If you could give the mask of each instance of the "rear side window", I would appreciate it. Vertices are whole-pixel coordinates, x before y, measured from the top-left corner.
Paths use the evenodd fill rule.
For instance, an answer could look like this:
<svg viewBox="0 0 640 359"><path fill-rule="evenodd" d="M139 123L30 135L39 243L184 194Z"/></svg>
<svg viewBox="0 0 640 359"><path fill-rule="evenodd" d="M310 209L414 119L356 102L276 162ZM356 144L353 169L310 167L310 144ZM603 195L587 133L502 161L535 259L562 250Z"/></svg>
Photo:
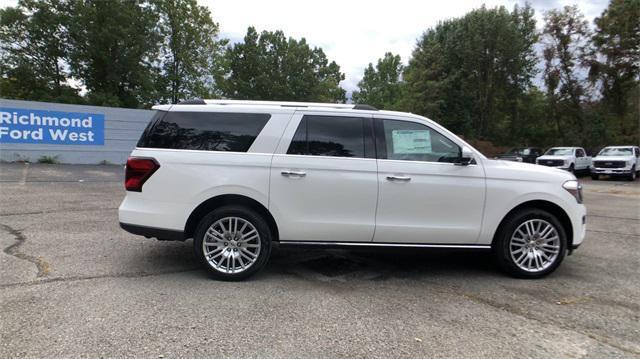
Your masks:
<svg viewBox="0 0 640 359"><path fill-rule="evenodd" d="M295 133L287 153L288 154L319 156L348 157L362 158L374 156L371 121L367 119L356 117L347 117L306 115L302 119Z"/></svg>
<svg viewBox="0 0 640 359"><path fill-rule="evenodd" d="M253 142L270 118L270 114L205 112L158 112L144 132L137 147L176 149L215 151L247 152Z"/></svg>

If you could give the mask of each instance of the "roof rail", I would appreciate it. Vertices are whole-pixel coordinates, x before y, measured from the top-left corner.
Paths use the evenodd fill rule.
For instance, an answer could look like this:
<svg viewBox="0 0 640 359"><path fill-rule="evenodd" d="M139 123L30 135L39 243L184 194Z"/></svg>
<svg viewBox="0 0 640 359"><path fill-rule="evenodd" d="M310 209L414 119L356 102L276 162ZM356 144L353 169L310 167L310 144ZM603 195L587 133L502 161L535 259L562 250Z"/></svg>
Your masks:
<svg viewBox="0 0 640 359"><path fill-rule="evenodd" d="M209 99L205 99L203 103L214 105L245 105L268 106L293 107L315 107L326 108L345 109L368 110L378 110L371 106L359 104L360 105L348 104L328 103L306 102L271 101L261 101L239 100Z"/></svg>
<svg viewBox="0 0 640 359"><path fill-rule="evenodd" d="M365 104L356 104L353 108L353 109L358 110L363 110L378 111L378 109L372 106Z"/></svg>
<svg viewBox="0 0 640 359"><path fill-rule="evenodd" d="M203 100L198 98L193 98L195 99L189 99L181 101L180 100L177 104L181 105L196 104L200 105L204 105L207 103Z"/></svg>

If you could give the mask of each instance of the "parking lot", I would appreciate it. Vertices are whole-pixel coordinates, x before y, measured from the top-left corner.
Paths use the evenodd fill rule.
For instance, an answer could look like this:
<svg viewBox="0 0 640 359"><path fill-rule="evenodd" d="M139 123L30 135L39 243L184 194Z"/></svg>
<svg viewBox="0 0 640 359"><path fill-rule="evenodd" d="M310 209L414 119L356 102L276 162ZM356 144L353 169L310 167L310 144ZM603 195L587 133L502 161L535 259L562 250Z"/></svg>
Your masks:
<svg viewBox="0 0 640 359"><path fill-rule="evenodd" d="M542 280L517 280L499 273L488 253L412 251L362 252L307 250L277 250L266 269L248 281L236 283L212 281L198 267L192 253L192 242L161 242L131 235L118 228L117 208L124 195L120 166L84 166L29 164L0 164L0 304L0 357L144 357L157 358L218 356L233 357L336 357L640 357L640 182L605 180L596 182L582 176L588 213L588 233L584 244L552 275Z"/></svg>

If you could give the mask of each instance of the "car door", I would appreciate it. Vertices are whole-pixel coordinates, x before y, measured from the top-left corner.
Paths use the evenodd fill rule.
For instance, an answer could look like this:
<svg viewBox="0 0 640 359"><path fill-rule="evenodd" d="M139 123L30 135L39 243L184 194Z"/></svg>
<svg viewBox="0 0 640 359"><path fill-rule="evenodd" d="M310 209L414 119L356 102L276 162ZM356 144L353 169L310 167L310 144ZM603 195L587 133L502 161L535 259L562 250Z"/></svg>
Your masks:
<svg viewBox="0 0 640 359"><path fill-rule="evenodd" d="M587 158L584 150L578 147L575 151L576 160L575 169L580 170L584 169L588 167L588 158Z"/></svg>
<svg viewBox="0 0 640 359"><path fill-rule="evenodd" d="M372 118L368 115L358 115L353 113L315 112L296 112L280 143L277 152L272 158L269 208L277 222L281 241L318 241L371 242L373 238L378 189Z"/></svg>
<svg viewBox="0 0 640 359"><path fill-rule="evenodd" d="M481 162L473 162L467 166L454 163L460 158L461 146L425 123L418 120L389 116L375 117L375 123L376 147L378 155L378 175L379 191L374 242L441 244L474 244L477 240L481 229L485 195L485 175Z"/></svg>

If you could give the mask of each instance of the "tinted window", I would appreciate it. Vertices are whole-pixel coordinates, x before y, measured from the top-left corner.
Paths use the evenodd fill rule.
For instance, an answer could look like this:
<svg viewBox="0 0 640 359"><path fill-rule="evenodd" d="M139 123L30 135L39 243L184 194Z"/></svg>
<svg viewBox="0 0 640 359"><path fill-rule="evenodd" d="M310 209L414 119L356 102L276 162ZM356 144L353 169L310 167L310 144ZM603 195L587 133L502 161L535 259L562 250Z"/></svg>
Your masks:
<svg viewBox="0 0 640 359"><path fill-rule="evenodd" d="M413 122L394 120L382 120L382 126L384 133L386 152L386 159L415 161L438 162L455 162L459 159L461 150L458 145L436 131L424 125Z"/></svg>
<svg viewBox="0 0 640 359"><path fill-rule="evenodd" d="M365 123L365 119L356 117L340 117L308 115L303 117L293 138L287 153L291 154L321 156L350 157L354 157L365 158L365 138L364 133Z"/></svg>
<svg viewBox="0 0 640 359"><path fill-rule="evenodd" d="M161 117L159 112L144 132L138 144L139 147L219 151L246 152L250 147L257 136L270 118L270 114L238 113L188 112L167 112Z"/></svg>
<svg viewBox="0 0 640 359"><path fill-rule="evenodd" d="M585 155L583 150L579 149L577 149L576 152L576 157L584 157L584 155Z"/></svg>

